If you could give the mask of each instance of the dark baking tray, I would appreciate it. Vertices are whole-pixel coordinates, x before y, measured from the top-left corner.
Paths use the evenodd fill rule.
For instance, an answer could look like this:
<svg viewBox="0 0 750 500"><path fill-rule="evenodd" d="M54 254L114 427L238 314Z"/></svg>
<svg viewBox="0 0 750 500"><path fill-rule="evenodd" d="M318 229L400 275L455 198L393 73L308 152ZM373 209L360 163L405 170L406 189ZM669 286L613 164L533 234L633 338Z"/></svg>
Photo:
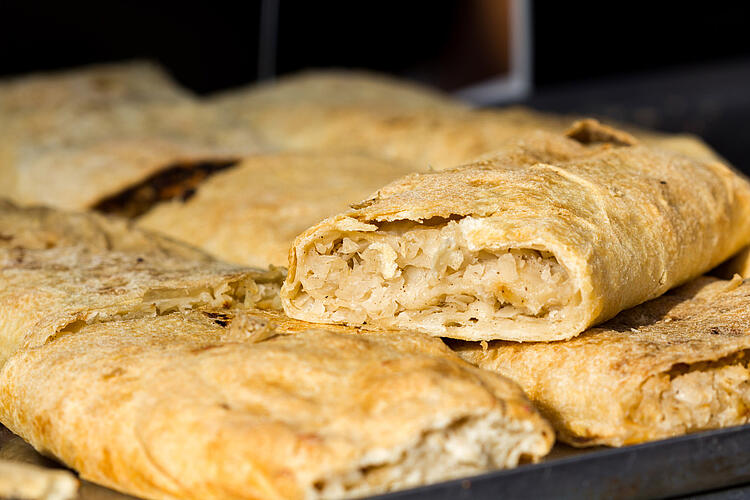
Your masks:
<svg viewBox="0 0 750 500"><path fill-rule="evenodd" d="M524 465L512 470L504 470L379 496L378 500L425 500L514 499L521 498L548 499L584 498L591 499L652 498L673 497L723 489L750 482L750 425L683 436L671 439L620 448L600 448L576 449L560 444L556 445L552 453L541 463ZM60 466L40 456L27 444L0 425L0 458L23 461L54 467ZM133 498L83 481L79 500L123 500ZM731 488L729 498L750 498L750 488ZM710 498L725 498L719 494L713 493Z"/></svg>

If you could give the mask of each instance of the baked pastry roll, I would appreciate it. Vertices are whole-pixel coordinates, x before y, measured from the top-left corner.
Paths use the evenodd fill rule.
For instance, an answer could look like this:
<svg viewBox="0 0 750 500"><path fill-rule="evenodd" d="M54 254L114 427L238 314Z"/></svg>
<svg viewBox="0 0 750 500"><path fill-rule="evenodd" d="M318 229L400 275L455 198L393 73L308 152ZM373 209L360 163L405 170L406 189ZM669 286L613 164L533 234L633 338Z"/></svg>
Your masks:
<svg viewBox="0 0 750 500"><path fill-rule="evenodd" d="M138 219L139 226L160 232L197 246L227 261L260 267L287 265L289 251L296 236L315 223L346 208L349 203L362 199L383 185L411 172L407 166L357 155L305 154L286 153L248 157L239 164L206 179L196 187L195 194L186 200L179 198L156 204Z"/></svg>
<svg viewBox="0 0 750 500"><path fill-rule="evenodd" d="M4 259L22 259L28 251L53 249L63 247L78 247L83 253L97 253L116 252L134 254L141 257L174 258L189 261L211 261L215 260L203 251L159 234L136 227L133 221L123 218L104 215L93 212L73 212L44 207L21 207L0 198L0 252Z"/></svg>
<svg viewBox="0 0 750 500"><path fill-rule="evenodd" d="M750 371L747 364L750 347L750 284L737 277L728 281L702 277L661 297L621 313L610 321L568 341L549 343L490 342L489 346L462 342L453 345L460 356L482 368L506 375L519 383L536 405L553 423L560 439L574 446L606 445L621 446L693 432L747 423L750 404Z"/></svg>
<svg viewBox="0 0 750 500"><path fill-rule="evenodd" d="M588 121L577 124L566 137L538 132L484 160L448 171L409 175L381 189L373 197L308 229L296 239L290 258L289 274L280 295L287 315L307 321L417 330L434 335L471 340L551 341L570 338L628 308L658 296L712 268L745 245L750 238L750 183L722 164L702 162L639 145L630 135Z"/></svg>
<svg viewBox="0 0 750 500"><path fill-rule="evenodd" d="M274 336L255 343L226 325L225 311L195 311L98 322L62 334L40 346L17 352L0 371L0 419L9 429L27 439L38 451L54 456L78 471L81 477L130 494L151 498L219 499L232 498L328 498L357 497L507 467L544 456L552 446L553 432L512 381L465 364L439 340L413 333L340 333L312 330ZM260 328L270 328L262 317Z"/></svg>

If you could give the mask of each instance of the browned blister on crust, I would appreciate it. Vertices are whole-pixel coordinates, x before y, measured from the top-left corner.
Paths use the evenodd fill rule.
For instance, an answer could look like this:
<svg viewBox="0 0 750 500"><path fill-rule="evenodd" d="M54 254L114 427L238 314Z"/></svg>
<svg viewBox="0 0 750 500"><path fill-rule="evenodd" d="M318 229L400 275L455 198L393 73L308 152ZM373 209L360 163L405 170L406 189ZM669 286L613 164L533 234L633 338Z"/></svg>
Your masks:
<svg viewBox="0 0 750 500"><path fill-rule="evenodd" d="M738 277L728 282L704 276L661 297L624 312L599 327L593 328L571 340L548 343L493 342L484 347L474 343L458 343L451 345L460 356L482 368L513 378L554 425L561 440L576 446L606 445L621 446L693 432L748 423L750 401L750 282L744 282Z"/></svg>
<svg viewBox="0 0 750 500"><path fill-rule="evenodd" d="M480 161L447 171L409 175L380 189L372 198L307 230L296 240L282 297L287 315L307 321L415 329L436 335L473 340L503 339L527 341L568 339L630 307L653 298L715 266L750 240L750 183L721 163L700 161L638 145L620 145L597 140L611 137L611 128L579 134L580 141L539 131ZM581 126L596 129L598 124L590 120Z"/></svg>

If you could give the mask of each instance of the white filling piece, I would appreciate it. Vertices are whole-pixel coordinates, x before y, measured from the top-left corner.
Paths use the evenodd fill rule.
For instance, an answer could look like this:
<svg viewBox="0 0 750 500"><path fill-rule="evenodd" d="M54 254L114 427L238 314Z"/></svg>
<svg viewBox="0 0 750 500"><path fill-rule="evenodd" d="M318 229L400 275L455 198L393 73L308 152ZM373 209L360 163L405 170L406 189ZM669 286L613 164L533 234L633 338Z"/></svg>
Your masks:
<svg viewBox="0 0 750 500"><path fill-rule="evenodd" d="M376 450L356 468L339 475L315 481L314 489L306 497L326 499L357 497L472 475L494 469L511 468L525 461L534 461L547 451L544 436L527 421L515 421L493 414L488 416L466 418L453 423L446 428L431 430L422 435L417 443L400 452L393 450Z"/></svg>
<svg viewBox="0 0 750 500"><path fill-rule="evenodd" d="M665 435L674 435L747 423L750 415L750 370L748 366L748 353L743 351L723 361L700 363L685 368L684 373L674 369L670 372L652 376L644 383L642 400L634 410L631 417L636 423L656 427Z"/></svg>
<svg viewBox="0 0 750 500"><path fill-rule="evenodd" d="M294 305L312 317L325 317L333 321L354 324L375 324L392 327L418 327L433 334L443 334L467 328L498 328L518 320L537 323L562 320L565 308L580 301L580 296L564 268L550 252L533 248L476 249L466 240L466 226L475 220L467 218L458 221L442 219L420 223L405 221L383 223L377 232L345 232L314 242L300 260L304 268L299 269L300 291L293 300Z"/></svg>

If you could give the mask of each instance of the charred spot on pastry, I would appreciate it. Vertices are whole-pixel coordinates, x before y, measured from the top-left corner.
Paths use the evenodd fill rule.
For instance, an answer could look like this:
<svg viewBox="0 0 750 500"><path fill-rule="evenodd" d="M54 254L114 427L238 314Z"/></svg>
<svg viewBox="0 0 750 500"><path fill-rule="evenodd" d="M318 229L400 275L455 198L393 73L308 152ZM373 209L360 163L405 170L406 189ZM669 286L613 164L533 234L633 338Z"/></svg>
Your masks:
<svg viewBox="0 0 750 500"><path fill-rule="evenodd" d="M144 215L160 203L175 200L187 201L194 196L199 185L215 174L235 166L238 162L234 160L224 160L222 161L212 161L184 164L178 164L164 169L152 175L141 182L118 193L103 199L94 205L93 209L104 213L118 215L130 218L137 218Z"/></svg>
<svg viewBox="0 0 750 500"><path fill-rule="evenodd" d="M208 317L212 319L216 324L222 327L227 327L231 321L231 317L229 314L217 312L204 312L203 314Z"/></svg>

